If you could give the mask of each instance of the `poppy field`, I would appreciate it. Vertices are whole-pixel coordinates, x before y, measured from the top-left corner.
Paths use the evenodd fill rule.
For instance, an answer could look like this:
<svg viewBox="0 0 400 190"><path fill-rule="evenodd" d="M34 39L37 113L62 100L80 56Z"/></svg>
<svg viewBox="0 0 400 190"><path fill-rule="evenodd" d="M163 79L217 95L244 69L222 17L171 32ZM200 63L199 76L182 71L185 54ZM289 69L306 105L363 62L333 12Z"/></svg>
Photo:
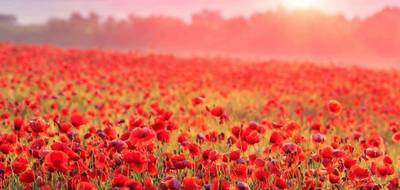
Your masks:
<svg viewBox="0 0 400 190"><path fill-rule="evenodd" d="M107 190L111 189L134 190L203 190L348 189L367 190L384 189L399 190L400 160L400 72L396 70L376 70L357 67L342 67L301 62L295 63L276 61L257 61L217 58L179 58L172 55L125 53L102 50L81 50L39 46L0 44L0 189L48 189Z"/></svg>

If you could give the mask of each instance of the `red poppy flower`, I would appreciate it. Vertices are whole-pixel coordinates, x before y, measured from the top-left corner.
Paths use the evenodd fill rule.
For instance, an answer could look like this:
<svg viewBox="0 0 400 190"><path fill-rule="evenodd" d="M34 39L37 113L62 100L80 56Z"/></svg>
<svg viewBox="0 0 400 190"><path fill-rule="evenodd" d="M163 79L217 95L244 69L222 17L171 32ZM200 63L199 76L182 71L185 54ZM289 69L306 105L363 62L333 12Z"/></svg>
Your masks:
<svg viewBox="0 0 400 190"><path fill-rule="evenodd" d="M329 179L330 183L335 184L339 183L340 179L340 177L334 174L329 174Z"/></svg>
<svg viewBox="0 0 400 190"><path fill-rule="evenodd" d="M270 138L269 142L272 144L274 144L278 145L282 143L284 139L282 135L277 131L273 131Z"/></svg>
<svg viewBox="0 0 400 190"><path fill-rule="evenodd" d="M124 187L126 183L128 180L129 179L125 176L120 174L117 174L113 177L112 182L112 187L120 187L118 188Z"/></svg>
<svg viewBox="0 0 400 190"><path fill-rule="evenodd" d="M345 157L344 160L344 166L348 169L349 169L354 165L355 165L357 161L348 157Z"/></svg>
<svg viewBox="0 0 400 190"><path fill-rule="evenodd" d="M43 148L46 144L46 143L43 139L39 138L37 139L36 139L31 143L30 148L30 149L34 150L38 150Z"/></svg>
<svg viewBox="0 0 400 190"><path fill-rule="evenodd" d="M188 162L183 154L179 154L181 155L174 155L170 157L172 158L170 158L173 165L174 169L183 169L189 166L189 160Z"/></svg>
<svg viewBox="0 0 400 190"><path fill-rule="evenodd" d="M325 147L321 150L321 154L323 158L326 158L331 159L334 155L334 150L331 146L327 146Z"/></svg>
<svg viewBox="0 0 400 190"><path fill-rule="evenodd" d="M132 169L136 172L140 173L144 172L147 168L147 164L148 164L146 156L142 152L136 151L127 151L123 153L123 160L130 165Z"/></svg>
<svg viewBox="0 0 400 190"><path fill-rule="evenodd" d="M120 152L126 148L127 148L127 145L124 141L120 140L114 140L110 142L110 147L116 148L115 149L119 152Z"/></svg>
<svg viewBox="0 0 400 190"><path fill-rule="evenodd" d="M185 190L196 190L201 189L201 187L202 181L196 177L188 177L188 176L184 178L182 182L182 189Z"/></svg>
<svg viewBox="0 0 400 190"><path fill-rule="evenodd" d="M10 114L7 112L5 112L1 114L0 117L2 120L5 120L9 118Z"/></svg>
<svg viewBox="0 0 400 190"><path fill-rule="evenodd" d="M129 190L142 190L143 188L141 183L137 181L132 179L128 179L125 183L125 187L128 187Z"/></svg>
<svg viewBox="0 0 400 190"><path fill-rule="evenodd" d="M8 154L13 151L13 147L9 144L1 144L0 147L0 152L2 152L4 154Z"/></svg>
<svg viewBox="0 0 400 190"><path fill-rule="evenodd" d="M239 165L235 165L237 166L233 168L232 172L232 176L236 178L242 179L243 180L247 178L247 166L243 164L237 164Z"/></svg>
<svg viewBox="0 0 400 190"><path fill-rule="evenodd" d="M400 187L400 181L398 177L396 177L392 178L389 182L388 187L389 190L398 190Z"/></svg>
<svg viewBox="0 0 400 190"><path fill-rule="evenodd" d="M213 107L215 108L211 109L211 111L210 111L212 115L216 117L220 117L225 113L223 107Z"/></svg>
<svg viewBox="0 0 400 190"><path fill-rule="evenodd" d="M236 126L235 126L231 128L231 131L233 135L237 138L239 138L239 136L242 130L240 127Z"/></svg>
<svg viewBox="0 0 400 190"><path fill-rule="evenodd" d="M260 181L266 181L268 179L269 175L269 173L263 168L259 168L255 170L253 174L254 178Z"/></svg>
<svg viewBox="0 0 400 190"><path fill-rule="evenodd" d="M257 131L253 130L252 132L245 137L246 142L250 144L251 145L253 145L259 142L260 140L259 135Z"/></svg>
<svg viewBox="0 0 400 190"><path fill-rule="evenodd" d="M219 160L221 156L221 154L216 150L212 150L208 151L208 158L209 160L214 162L215 161Z"/></svg>
<svg viewBox="0 0 400 190"><path fill-rule="evenodd" d="M239 182L236 187L236 190L250 190L250 188L247 183L241 182Z"/></svg>
<svg viewBox="0 0 400 190"><path fill-rule="evenodd" d="M393 167L391 165L387 164L382 164L384 165L380 165L376 168L379 176L385 177L390 175L394 174L394 170L395 171Z"/></svg>
<svg viewBox="0 0 400 190"><path fill-rule="evenodd" d="M215 143L217 142L219 138L218 137L218 133L216 131L212 131L206 135L206 139L211 142Z"/></svg>
<svg viewBox="0 0 400 190"><path fill-rule="evenodd" d="M68 169L68 155L63 152L59 151L50 151L45 157L44 161L43 166L46 171L53 172L57 171L60 172L66 172Z"/></svg>
<svg viewBox="0 0 400 190"><path fill-rule="evenodd" d="M68 133L70 129L72 126L68 123L60 123L62 124L58 125L59 131L62 133Z"/></svg>
<svg viewBox="0 0 400 190"><path fill-rule="evenodd" d="M21 157L18 157L12 164L12 168L14 173L18 174L26 170L27 167L29 162L25 158Z"/></svg>
<svg viewBox="0 0 400 190"><path fill-rule="evenodd" d="M392 140L395 142L400 143L400 131L395 133L392 135Z"/></svg>
<svg viewBox="0 0 400 190"><path fill-rule="evenodd" d="M174 177L172 176L168 176L162 180L159 187L160 189L161 190L179 190L181 187L181 183Z"/></svg>
<svg viewBox="0 0 400 190"><path fill-rule="evenodd" d="M392 164L393 162L393 160L390 156L386 155L385 155L383 159L383 162L386 164Z"/></svg>
<svg viewBox="0 0 400 190"><path fill-rule="evenodd" d="M87 182L83 181L81 182L77 185L76 190L97 190L97 189L94 184Z"/></svg>
<svg viewBox="0 0 400 190"><path fill-rule="evenodd" d="M215 178L212 181L211 186L211 190L228 190L230 189L230 185L228 180Z"/></svg>
<svg viewBox="0 0 400 190"><path fill-rule="evenodd" d="M296 144L289 143L285 143L287 144L283 144L281 147L281 151L282 150L284 154L291 155L297 154L298 150L298 148Z"/></svg>
<svg viewBox="0 0 400 190"><path fill-rule="evenodd" d="M189 139L189 135L186 133L181 133L178 137L178 142L181 144L187 144L187 142Z"/></svg>
<svg viewBox="0 0 400 190"><path fill-rule="evenodd" d="M350 175L349 173L350 178L363 179L364 179L370 176L368 169L366 169L356 165L354 165L350 170Z"/></svg>
<svg viewBox="0 0 400 190"><path fill-rule="evenodd" d="M284 128L289 131L299 130L301 128L300 124L296 123L298 122L293 121L289 121L285 123Z"/></svg>
<svg viewBox="0 0 400 190"><path fill-rule="evenodd" d="M317 143L324 143L325 139L325 135L324 135L320 133L315 133L313 134L312 135L312 142Z"/></svg>
<svg viewBox="0 0 400 190"><path fill-rule="evenodd" d="M338 101L334 100L330 100L328 103L328 107L329 111L335 114L339 114L342 110L342 106Z"/></svg>
<svg viewBox="0 0 400 190"><path fill-rule="evenodd" d="M369 147L371 148L368 148L364 151L367 156L371 158L377 158L383 155L383 154L379 149L374 147Z"/></svg>
<svg viewBox="0 0 400 190"><path fill-rule="evenodd" d="M280 189L285 189L287 188L287 184L284 179L280 178L275 178L274 183L275 186Z"/></svg>
<svg viewBox="0 0 400 190"><path fill-rule="evenodd" d="M34 182L35 178L33 170L28 170L24 172L19 175L19 179L22 183L26 183L26 184Z"/></svg>
<svg viewBox="0 0 400 190"><path fill-rule="evenodd" d="M232 159L234 161L240 158L240 150L234 150L236 151L232 151L229 153L229 157L231 161Z"/></svg>
<svg viewBox="0 0 400 190"><path fill-rule="evenodd" d="M203 103L204 99L201 97L196 97L192 99L192 105L195 106L196 106Z"/></svg>
<svg viewBox="0 0 400 190"><path fill-rule="evenodd" d="M112 140L116 138L117 137L117 133L116 132L111 126L108 126L103 130L106 135L107 139Z"/></svg>
<svg viewBox="0 0 400 190"><path fill-rule="evenodd" d="M151 178L148 177L144 179L144 190L157 190L157 188L155 187Z"/></svg>
<svg viewBox="0 0 400 190"><path fill-rule="evenodd" d="M235 142L237 143L235 144L237 148L245 152L248 148L248 143L245 141L237 141L239 142Z"/></svg>
<svg viewBox="0 0 400 190"><path fill-rule="evenodd" d="M367 184L362 184L357 186L355 189L360 190L381 190L382 188L381 186L375 183L365 183Z"/></svg>
<svg viewBox="0 0 400 190"><path fill-rule="evenodd" d="M73 113L70 118L70 122L75 128L79 128L82 124L83 125L87 123L87 121L84 116L81 115L77 113Z"/></svg>
<svg viewBox="0 0 400 190"><path fill-rule="evenodd" d="M48 127L47 123L42 119L40 118L33 118L33 119L29 121L29 126L32 132L37 133L44 132Z"/></svg>
<svg viewBox="0 0 400 190"><path fill-rule="evenodd" d="M192 143L188 145L188 149L192 157L197 156L199 156L201 153L200 147L197 145Z"/></svg>
<svg viewBox="0 0 400 190"><path fill-rule="evenodd" d="M24 121L22 117L18 116L14 118L14 130L19 131L24 125Z"/></svg>
<svg viewBox="0 0 400 190"><path fill-rule="evenodd" d="M165 130L160 130L162 131L158 131L157 134L157 139L162 142L167 143L169 142L170 138L169 132Z"/></svg>
<svg viewBox="0 0 400 190"><path fill-rule="evenodd" d="M133 144L144 143L149 141L153 139L155 136L156 135L153 130L149 129L151 128L143 127L145 128L134 128L131 133L129 139L129 141Z"/></svg>

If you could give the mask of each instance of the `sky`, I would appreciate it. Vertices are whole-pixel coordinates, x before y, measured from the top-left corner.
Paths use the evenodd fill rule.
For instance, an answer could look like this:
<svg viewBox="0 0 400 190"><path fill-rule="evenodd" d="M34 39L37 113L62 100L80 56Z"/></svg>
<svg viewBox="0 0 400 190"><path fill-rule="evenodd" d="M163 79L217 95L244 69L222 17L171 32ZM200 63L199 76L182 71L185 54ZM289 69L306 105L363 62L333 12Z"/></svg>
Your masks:
<svg viewBox="0 0 400 190"><path fill-rule="evenodd" d="M113 16L117 18L123 18L130 14L142 16L153 15L166 15L181 18L188 21L193 13L206 9L215 10L219 10L223 16L228 17L241 15L248 16L255 12L269 10L273 10L279 7L285 7L290 10L297 9L311 8L318 9L329 14L343 14L350 19L355 16L362 17L370 15L386 6L396 6L400 7L400 0L0 0L0 13L13 14L17 16L20 24L44 23L49 17L66 18L73 12L80 12L86 15L92 11L96 12L102 16Z"/></svg>

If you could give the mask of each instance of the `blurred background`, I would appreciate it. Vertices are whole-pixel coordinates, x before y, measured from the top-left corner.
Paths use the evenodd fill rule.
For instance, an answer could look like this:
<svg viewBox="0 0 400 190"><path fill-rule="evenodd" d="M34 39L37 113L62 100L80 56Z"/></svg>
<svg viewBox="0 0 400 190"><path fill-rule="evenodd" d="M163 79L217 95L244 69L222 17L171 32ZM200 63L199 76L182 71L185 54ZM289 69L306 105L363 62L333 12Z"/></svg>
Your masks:
<svg viewBox="0 0 400 190"><path fill-rule="evenodd" d="M129 51L172 53L183 56L202 55L241 57L323 62L332 62L342 64L356 64L366 66L396 66L400 64L400 0L189 0L48 0L0 0L0 41L4 42L57 45L62 47L85 48L102 48Z"/></svg>

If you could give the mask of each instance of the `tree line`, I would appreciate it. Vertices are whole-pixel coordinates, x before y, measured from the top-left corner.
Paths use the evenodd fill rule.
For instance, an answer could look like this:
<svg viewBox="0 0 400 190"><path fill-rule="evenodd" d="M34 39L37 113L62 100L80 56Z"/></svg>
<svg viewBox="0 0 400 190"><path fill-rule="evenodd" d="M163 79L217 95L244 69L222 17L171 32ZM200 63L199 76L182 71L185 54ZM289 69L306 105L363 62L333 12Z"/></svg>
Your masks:
<svg viewBox="0 0 400 190"><path fill-rule="evenodd" d="M150 16L139 16L131 15L123 19L116 19L110 16L104 18L95 13L91 13L85 16L79 13L73 13L67 19L53 18L42 24L21 25L14 15L0 15L0 41L48 44L53 44L66 47L95 47L124 49L155 50L177 52L217 52L268 55L314 55L327 57L342 56L364 56L369 55L396 58L400 58L400 8L388 7L365 18L358 18L348 19L342 15L330 15L314 10L308 10L290 11L283 9L255 13L248 17L239 16L228 18L223 17L218 11L205 10L192 15L190 22L186 22L181 19L167 16L156 15Z"/></svg>

